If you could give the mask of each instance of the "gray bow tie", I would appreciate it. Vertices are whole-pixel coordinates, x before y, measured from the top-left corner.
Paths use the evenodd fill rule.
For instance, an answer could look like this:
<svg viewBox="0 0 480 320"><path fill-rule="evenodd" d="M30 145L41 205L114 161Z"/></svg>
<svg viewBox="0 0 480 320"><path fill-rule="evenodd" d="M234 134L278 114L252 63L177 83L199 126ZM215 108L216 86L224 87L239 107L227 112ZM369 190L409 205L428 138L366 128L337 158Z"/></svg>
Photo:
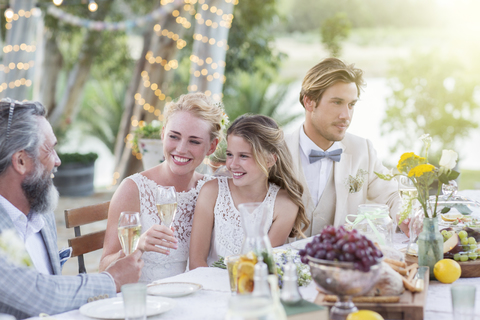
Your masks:
<svg viewBox="0 0 480 320"><path fill-rule="evenodd" d="M343 151L342 149L336 149L336 150L324 152L324 151L311 150L311 152L309 156L309 162L312 163L324 158L329 158L334 161L339 162Z"/></svg>

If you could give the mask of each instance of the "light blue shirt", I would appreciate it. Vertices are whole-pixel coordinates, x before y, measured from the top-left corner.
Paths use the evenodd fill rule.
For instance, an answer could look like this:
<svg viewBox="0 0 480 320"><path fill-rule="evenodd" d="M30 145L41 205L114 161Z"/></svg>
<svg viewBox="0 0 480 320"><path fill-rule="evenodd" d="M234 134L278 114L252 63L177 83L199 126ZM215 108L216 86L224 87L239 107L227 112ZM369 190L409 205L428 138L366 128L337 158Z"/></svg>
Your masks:
<svg viewBox="0 0 480 320"><path fill-rule="evenodd" d="M30 212L27 216L2 196L0 194L0 204L4 207L11 219L21 239L24 243L26 249L37 271L44 274L53 274L53 270L49 258L47 249L40 231L44 227L45 223L43 219L39 214Z"/></svg>
<svg viewBox="0 0 480 320"><path fill-rule="evenodd" d="M301 153L300 153L303 171L311 197L315 207L316 207L322 195L331 172L333 167L333 159L325 158L310 164L309 157L311 150L322 151L330 151L341 148L340 142L334 142L328 150L324 150L319 147L306 135L302 126L299 139Z"/></svg>

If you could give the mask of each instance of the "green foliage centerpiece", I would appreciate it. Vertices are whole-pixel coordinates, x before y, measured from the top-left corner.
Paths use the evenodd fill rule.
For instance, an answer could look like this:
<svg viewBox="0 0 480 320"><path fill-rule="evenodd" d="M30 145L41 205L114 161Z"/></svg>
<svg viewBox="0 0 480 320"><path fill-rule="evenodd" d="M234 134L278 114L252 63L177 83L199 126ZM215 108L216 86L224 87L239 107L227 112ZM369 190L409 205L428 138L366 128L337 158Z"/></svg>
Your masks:
<svg viewBox="0 0 480 320"><path fill-rule="evenodd" d="M431 279L433 276L433 268L436 262L443 259L443 238L438 229L437 208L438 199L443 184L449 184L450 181L456 179L460 174L454 170L458 157L457 152L450 150L443 150L438 168L428 162L428 151L431 145L432 140L428 134L421 137L425 147L425 156L421 157L412 152L405 153L401 156L397 166L399 173L383 175L385 174L375 173L380 178L386 180L390 180L397 176L404 176L411 180L418 192L417 200L419 201L423 215L423 230L418 237L418 251L419 265L424 266L429 266ZM438 183L436 193L434 197L430 197L430 189L434 182Z"/></svg>

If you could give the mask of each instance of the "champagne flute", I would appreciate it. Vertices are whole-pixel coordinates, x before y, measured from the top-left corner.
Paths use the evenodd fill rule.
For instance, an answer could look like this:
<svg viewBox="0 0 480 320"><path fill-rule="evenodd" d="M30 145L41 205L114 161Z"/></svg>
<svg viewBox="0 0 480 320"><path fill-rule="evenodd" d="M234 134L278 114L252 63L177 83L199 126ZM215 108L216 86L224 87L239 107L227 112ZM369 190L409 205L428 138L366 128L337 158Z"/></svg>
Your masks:
<svg viewBox="0 0 480 320"><path fill-rule="evenodd" d="M175 187L169 186L164 187L158 185L156 195L156 204L159 218L166 227L171 228L177 209L177 195Z"/></svg>
<svg viewBox="0 0 480 320"><path fill-rule="evenodd" d="M141 232L141 226L140 217L138 212L129 211L121 212L118 224L118 234L121 245L125 255L129 255L135 251L137 247Z"/></svg>

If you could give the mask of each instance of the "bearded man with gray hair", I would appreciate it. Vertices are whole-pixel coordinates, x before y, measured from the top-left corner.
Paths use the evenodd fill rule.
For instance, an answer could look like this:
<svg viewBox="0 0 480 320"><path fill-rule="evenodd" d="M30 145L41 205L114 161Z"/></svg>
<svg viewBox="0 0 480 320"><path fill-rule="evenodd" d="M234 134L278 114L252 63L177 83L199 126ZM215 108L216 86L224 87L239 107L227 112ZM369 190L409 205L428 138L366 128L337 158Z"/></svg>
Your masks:
<svg viewBox="0 0 480 320"><path fill-rule="evenodd" d="M137 282L143 265L140 250L119 259L107 268L105 272L98 274L71 276L62 276L57 245L55 219L53 212L58 202L58 193L52 181L56 169L61 163L55 150L56 139L51 126L46 119L46 110L40 102L20 102L4 98L0 102L0 313L7 313L19 318L37 316L41 313L54 314L78 308L90 300L115 296L123 284ZM23 265L15 261L9 253L1 249L2 233L15 236L32 266ZM8 242L16 241L9 236Z"/></svg>

